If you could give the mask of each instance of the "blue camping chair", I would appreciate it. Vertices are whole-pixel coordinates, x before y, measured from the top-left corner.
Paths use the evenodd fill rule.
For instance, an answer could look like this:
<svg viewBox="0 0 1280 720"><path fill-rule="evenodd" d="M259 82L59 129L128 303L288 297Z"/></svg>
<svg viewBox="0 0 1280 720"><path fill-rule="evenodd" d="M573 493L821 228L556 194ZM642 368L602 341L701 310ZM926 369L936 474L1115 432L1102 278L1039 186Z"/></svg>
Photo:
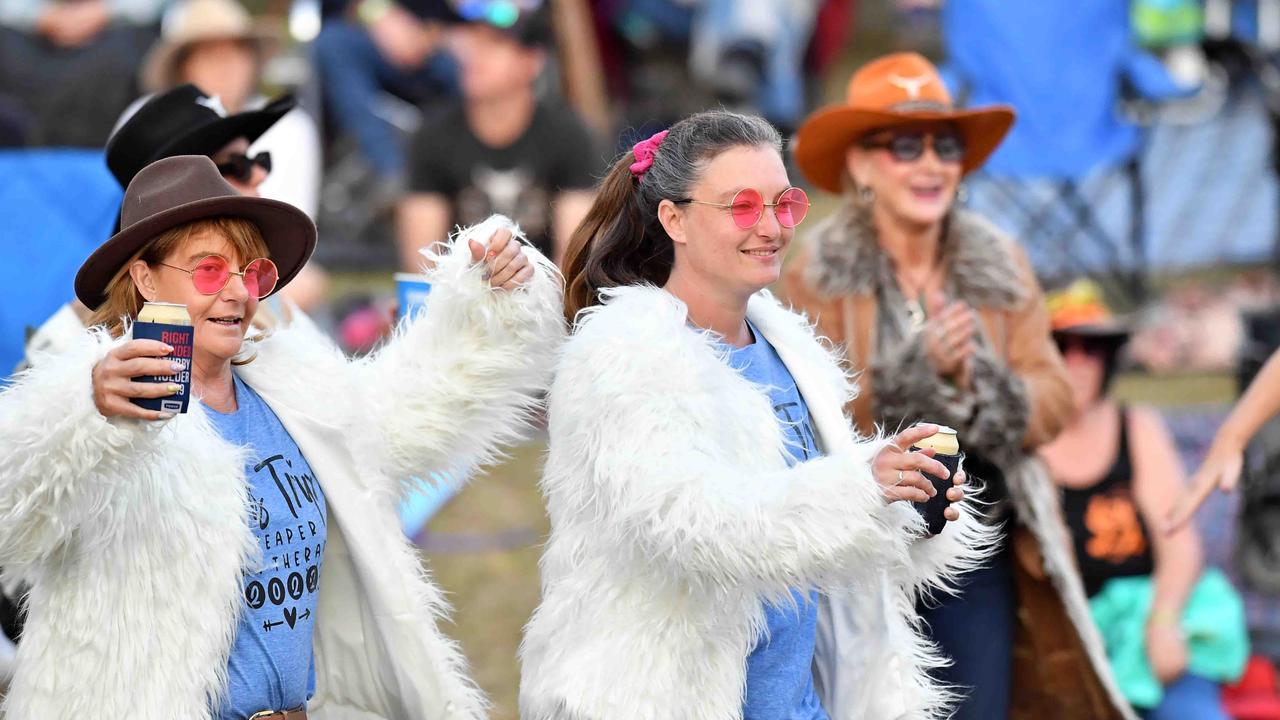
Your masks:
<svg viewBox="0 0 1280 720"><path fill-rule="evenodd" d="M74 296L73 285L74 276L84 259L110 235L123 193L105 166L101 150L41 149L0 151L0 207L0 227L0 287L5 295L0 303L0 378L7 377L21 359L28 329L37 327Z"/></svg>
<svg viewBox="0 0 1280 720"><path fill-rule="evenodd" d="M1145 220L1146 200L1140 161L1143 138L1140 128L1122 118L1118 105L1125 89L1153 98L1181 96L1187 92L1169 77L1160 63L1132 44L1127 3L1114 0L1042 0L1014 3L1003 0L948 0L943 11L943 30L948 62L945 72L954 94L963 105L1007 103L1016 107L1019 117L1007 139L978 175L968 182L972 203L1026 243L1036 269L1049 277L1094 273L1111 290L1138 302L1145 293L1144 278L1148 263ZM1098 195L1116 202L1115 188L1126 185L1127 236L1109 229L1097 214Z"/></svg>

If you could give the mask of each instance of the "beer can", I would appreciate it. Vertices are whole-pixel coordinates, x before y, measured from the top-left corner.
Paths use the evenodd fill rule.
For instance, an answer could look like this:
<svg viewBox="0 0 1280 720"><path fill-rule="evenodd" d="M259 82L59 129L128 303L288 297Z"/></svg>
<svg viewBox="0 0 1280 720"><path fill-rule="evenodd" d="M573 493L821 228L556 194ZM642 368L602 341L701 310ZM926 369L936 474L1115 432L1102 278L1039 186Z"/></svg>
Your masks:
<svg viewBox="0 0 1280 720"><path fill-rule="evenodd" d="M420 313L425 309L431 287L425 275L401 272L395 274L398 306L397 315L397 320Z"/></svg>
<svg viewBox="0 0 1280 720"><path fill-rule="evenodd" d="M940 426L938 432L915 443L911 449L918 450L932 449L935 453L934 458L943 464L953 476L960 468L964 457L961 451L956 430L945 426ZM932 482L937 494L925 502L913 503L916 509L924 518L929 535L936 535L942 531L947 521L944 512L950 503L946 496L947 491L954 485L951 477L941 478L929 473L921 473Z"/></svg>
<svg viewBox="0 0 1280 720"><path fill-rule="evenodd" d="M134 340L147 339L162 342L172 347L174 351L164 359L180 363L183 369L174 374L159 376L142 376L131 378L136 382L177 384L182 388L179 394L161 398L131 398L133 403L146 409L174 413L183 413L187 411L191 386L191 368L194 339L194 330L186 306L179 304L155 302L146 302L131 329Z"/></svg>

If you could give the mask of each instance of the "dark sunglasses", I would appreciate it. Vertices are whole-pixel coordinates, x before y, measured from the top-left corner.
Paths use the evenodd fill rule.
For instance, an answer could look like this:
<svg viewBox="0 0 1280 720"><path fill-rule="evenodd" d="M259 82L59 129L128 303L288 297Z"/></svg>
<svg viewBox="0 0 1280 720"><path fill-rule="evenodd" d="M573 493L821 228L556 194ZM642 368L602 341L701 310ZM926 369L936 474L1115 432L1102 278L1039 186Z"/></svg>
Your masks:
<svg viewBox="0 0 1280 720"><path fill-rule="evenodd" d="M1054 332L1054 339L1060 354L1066 357L1073 349L1078 350L1084 354L1093 357L1104 357L1114 350L1115 345L1104 340L1064 334Z"/></svg>
<svg viewBox="0 0 1280 720"><path fill-rule="evenodd" d="M272 161L270 152L265 151L252 156L241 153L233 153L228 155L225 161L216 164L218 171L224 178L233 179L243 183L248 183L252 178L254 166L261 167L268 175L272 169Z"/></svg>
<svg viewBox="0 0 1280 720"><path fill-rule="evenodd" d="M931 145L935 154L942 163L958 163L962 161L966 150L963 138L959 135L951 132L939 133L928 133L914 132L895 134L887 138L872 137L862 143L863 147L871 149L886 149L897 162L914 162L922 157L927 144Z"/></svg>

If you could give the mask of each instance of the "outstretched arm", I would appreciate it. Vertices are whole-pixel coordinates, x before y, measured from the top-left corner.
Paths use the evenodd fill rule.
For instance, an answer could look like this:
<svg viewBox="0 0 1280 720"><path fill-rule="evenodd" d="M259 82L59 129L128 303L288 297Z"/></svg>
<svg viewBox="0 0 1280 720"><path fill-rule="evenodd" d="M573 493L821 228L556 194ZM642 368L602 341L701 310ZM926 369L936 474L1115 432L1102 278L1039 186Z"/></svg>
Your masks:
<svg viewBox="0 0 1280 720"><path fill-rule="evenodd" d="M1175 532L1185 525L1215 489L1231 492L1237 484L1243 467L1243 455L1246 446L1259 429L1280 410L1280 350L1277 350L1268 360L1217 433L1206 457L1192 478L1189 489L1183 492L1171 510L1165 516L1167 532Z"/></svg>
<svg viewBox="0 0 1280 720"><path fill-rule="evenodd" d="M554 356L566 332L561 314L561 278L549 261L520 240L510 220L497 216L455 235L428 274L432 287L426 312L405 323L382 351L357 366L358 389L365 397L374 455L384 459L385 469L393 478L421 475L430 470L467 469L495 460L502 447L521 440L551 378Z"/></svg>

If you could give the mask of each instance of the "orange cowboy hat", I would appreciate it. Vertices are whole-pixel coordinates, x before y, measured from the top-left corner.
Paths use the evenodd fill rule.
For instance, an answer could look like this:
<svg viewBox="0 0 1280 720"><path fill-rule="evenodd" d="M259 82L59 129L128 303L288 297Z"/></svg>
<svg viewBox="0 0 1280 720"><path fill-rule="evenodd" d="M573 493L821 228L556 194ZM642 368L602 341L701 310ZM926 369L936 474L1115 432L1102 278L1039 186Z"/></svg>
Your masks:
<svg viewBox="0 0 1280 720"><path fill-rule="evenodd" d="M863 66L850 79L845 103L832 105L815 112L805 122L795 137L793 151L798 168L815 186L839 194L846 165L846 150L855 141L874 130L918 123L943 121L955 124L962 136L966 149L962 163L964 175L980 166L997 147L1013 124L1015 114L1011 106L999 105L957 111L935 66L917 53L895 53L877 59Z"/></svg>

